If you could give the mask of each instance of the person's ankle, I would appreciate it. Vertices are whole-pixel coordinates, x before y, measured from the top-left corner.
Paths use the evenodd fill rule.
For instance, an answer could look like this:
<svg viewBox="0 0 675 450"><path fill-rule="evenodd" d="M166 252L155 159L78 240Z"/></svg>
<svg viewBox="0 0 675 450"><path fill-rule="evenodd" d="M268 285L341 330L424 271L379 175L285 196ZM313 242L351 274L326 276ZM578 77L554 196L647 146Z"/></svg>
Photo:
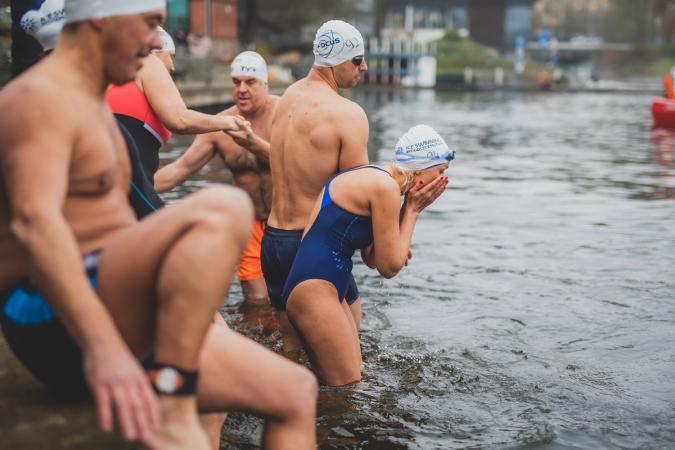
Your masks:
<svg viewBox="0 0 675 450"><path fill-rule="evenodd" d="M171 421L181 421L190 418L197 418L197 400L196 396L174 396L160 395L159 397L161 412L163 420Z"/></svg>

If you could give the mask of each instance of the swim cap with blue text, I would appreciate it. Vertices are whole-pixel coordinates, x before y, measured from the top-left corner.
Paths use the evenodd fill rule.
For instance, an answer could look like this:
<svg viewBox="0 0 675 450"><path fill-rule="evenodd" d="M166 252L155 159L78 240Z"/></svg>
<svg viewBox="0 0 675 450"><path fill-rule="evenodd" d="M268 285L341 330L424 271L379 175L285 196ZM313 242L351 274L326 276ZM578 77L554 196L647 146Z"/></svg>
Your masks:
<svg viewBox="0 0 675 450"><path fill-rule="evenodd" d="M41 4L39 9L30 10L23 15L20 21L21 28L28 34L36 38L43 48L43 51L51 50L55 47L65 20L64 0L46 0Z"/></svg>
<svg viewBox="0 0 675 450"><path fill-rule="evenodd" d="M250 76L258 79L265 83L268 83L268 73L266 61L264 59L260 54L252 51L245 51L236 56L231 65L231 77Z"/></svg>
<svg viewBox="0 0 675 450"><path fill-rule="evenodd" d="M395 148L395 163L400 169L411 171L422 170L430 168L453 160L455 156L454 150L451 150L441 136L431 127L427 125L416 125L408 130L398 141Z"/></svg>
<svg viewBox="0 0 675 450"><path fill-rule="evenodd" d="M315 56L315 61L314 65L320 67L333 67L350 60L355 57L365 54L364 40L360 32L354 27L348 23L340 20L331 20L323 24L317 31L313 45L313 52Z"/></svg>

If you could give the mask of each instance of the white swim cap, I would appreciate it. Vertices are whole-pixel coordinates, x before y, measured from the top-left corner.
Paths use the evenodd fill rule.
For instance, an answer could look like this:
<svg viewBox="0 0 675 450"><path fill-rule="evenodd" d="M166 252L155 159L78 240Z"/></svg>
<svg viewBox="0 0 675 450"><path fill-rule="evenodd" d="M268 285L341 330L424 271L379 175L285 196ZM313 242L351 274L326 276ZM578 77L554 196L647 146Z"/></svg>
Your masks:
<svg viewBox="0 0 675 450"><path fill-rule="evenodd" d="M268 73L266 61L264 59L260 54L252 51L245 51L236 56L231 65L231 77L246 76L250 76L258 79L266 83L268 82Z"/></svg>
<svg viewBox="0 0 675 450"><path fill-rule="evenodd" d="M164 10L166 5L166 0L65 0L65 5L66 23L72 23L95 18L102 18L116 16L129 15L143 13L155 10Z"/></svg>
<svg viewBox="0 0 675 450"><path fill-rule="evenodd" d="M411 128L401 137L396 145L395 152L395 164L403 170L411 171L427 169L453 160L455 155L454 150L450 150L443 139L432 127L425 125L418 125Z"/></svg>
<svg viewBox="0 0 675 450"><path fill-rule="evenodd" d="M40 6L39 10L31 10L25 13L21 19L20 24L21 28L28 34L36 38L43 48L43 51L51 50L55 47L62 28L65 21L64 0L45 0Z"/></svg>
<svg viewBox="0 0 675 450"><path fill-rule="evenodd" d="M159 25L157 28L160 38L162 42L162 49L154 49L153 52L169 52L175 55L176 49L173 39L169 33Z"/></svg>
<svg viewBox="0 0 675 450"><path fill-rule="evenodd" d="M315 61L314 65L321 67L333 67L350 60L357 56L365 54L364 40L360 32L353 26L343 21L337 20L331 20L323 24L317 32L313 45L313 52L315 56Z"/></svg>

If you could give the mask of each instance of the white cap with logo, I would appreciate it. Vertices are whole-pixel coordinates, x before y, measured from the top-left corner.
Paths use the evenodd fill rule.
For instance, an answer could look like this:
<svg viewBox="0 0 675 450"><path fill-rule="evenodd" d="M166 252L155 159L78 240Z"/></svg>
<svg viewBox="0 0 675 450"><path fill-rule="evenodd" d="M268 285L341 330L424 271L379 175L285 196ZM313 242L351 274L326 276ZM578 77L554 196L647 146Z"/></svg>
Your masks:
<svg viewBox="0 0 675 450"><path fill-rule="evenodd" d="M399 140L396 145L395 152L395 163L399 168L409 171L424 170L453 160L455 156L455 151L450 149L441 136L431 127L427 125L416 125L408 130Z"/></svg>
<svg viewBox="0 0 675 450"><path fill-rule="evenodd" d="M364 40L360 32L354 27L348 23L340 20L332 20L324 23L318 30L313 45L313 52L315 56L315 60L314 65L320 67L333 67L350 60L355 57L365 54Z"/></svg>
<svg viewBox="0 0 675 450"><path fill-rule="evenodd" d="M45 0L40 6L39 10L30 10L23 15L20 21L21 28L28 34L36 38L43 48L43 51L51 50L55 47L65 20L64 0Z"/></svg>
<svg viewBox="0 0 675 450"><path fill-rule="evenodd" d="M268 71L266 62L260 54L252 51L245 51L236 56L231 65L231 76L233 77L248 76L256 78L265 83L268 83Z"/></svg>

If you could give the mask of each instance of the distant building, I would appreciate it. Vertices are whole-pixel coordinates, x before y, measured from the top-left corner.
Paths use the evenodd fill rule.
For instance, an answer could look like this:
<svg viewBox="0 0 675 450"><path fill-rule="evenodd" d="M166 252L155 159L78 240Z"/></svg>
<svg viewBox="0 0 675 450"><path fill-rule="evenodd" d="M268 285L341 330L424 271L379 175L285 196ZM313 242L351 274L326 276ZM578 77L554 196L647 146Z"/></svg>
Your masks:
<svg viewBox="0 0 675 450"><path fill-rule="evenodd" d="M186 34L191 33L200 37L207 36L215 40L237 41L237 0L168 0L167 7L167 27L169 31L175 33L179 31Z"/></svg>
<svg viewBox="0 0 675 450"><path fill-rule="evenodd" d="M560 39L567 40L576 36L595 37L602 33L600 25L610 6L610 0L570 0L566 1L554 0L539 0L534 7L534 21L536 30L547 29L555 36Z"/></svg>
<svg viewBox="0 0 675 450"><path fill-rule="evenodd" d="M472 39L500 50L512 49L517 36L528 38L532 35L533 5L537 0L379 0L377 11L377 25L381 35L390 37L402 34L412 35L416 40L425 41L439 38L448 30L452 30L468 32Z"/></svg>

